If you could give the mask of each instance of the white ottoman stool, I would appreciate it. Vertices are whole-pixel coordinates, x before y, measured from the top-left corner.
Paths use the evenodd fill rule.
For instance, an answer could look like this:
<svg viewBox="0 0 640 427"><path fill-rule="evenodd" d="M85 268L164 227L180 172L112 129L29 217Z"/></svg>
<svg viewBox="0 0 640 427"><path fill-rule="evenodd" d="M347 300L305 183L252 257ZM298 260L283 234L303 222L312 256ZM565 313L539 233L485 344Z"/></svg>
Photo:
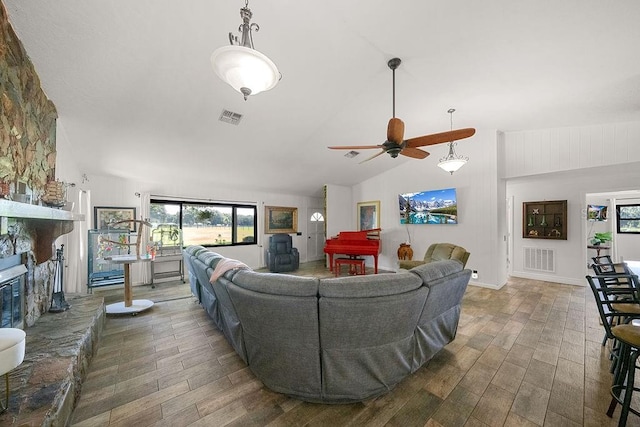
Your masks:
<svg viewBox="0 0 640 427"><path fill-rule="evenodd" d="M5 404L0 401L0 413L7 411L9 400L9 372L18 366L23 362L25 353L25 343L26 335L23 330L15 328L0 328L0 375L5 374L6 393Z"/></svg>

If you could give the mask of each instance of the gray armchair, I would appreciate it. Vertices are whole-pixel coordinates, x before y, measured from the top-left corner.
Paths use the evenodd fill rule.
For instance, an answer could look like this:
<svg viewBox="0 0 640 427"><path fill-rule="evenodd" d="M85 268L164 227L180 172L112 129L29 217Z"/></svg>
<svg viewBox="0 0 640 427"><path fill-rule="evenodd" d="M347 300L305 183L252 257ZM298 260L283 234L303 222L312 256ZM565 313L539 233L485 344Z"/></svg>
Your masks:
<svg viewBox="0 0 640 427"><path fill-rule="evenodd" d="M434 243L429 246L423 260L399 260L399 267L403 269L410 269L422 264L428 263L436 261L453 259L461 262L464 268L470 255L465 248L449 243Z"/></svg>
<svg viewBox="0 0 640 427"><path fill-rule="evenodd" d="M267 253L267 266L271 272L289 272L297 270L299 267L299 253L297 249L292 246L292 239L290 235L286 234L275 234L269 237L269 247Z"/></svg>

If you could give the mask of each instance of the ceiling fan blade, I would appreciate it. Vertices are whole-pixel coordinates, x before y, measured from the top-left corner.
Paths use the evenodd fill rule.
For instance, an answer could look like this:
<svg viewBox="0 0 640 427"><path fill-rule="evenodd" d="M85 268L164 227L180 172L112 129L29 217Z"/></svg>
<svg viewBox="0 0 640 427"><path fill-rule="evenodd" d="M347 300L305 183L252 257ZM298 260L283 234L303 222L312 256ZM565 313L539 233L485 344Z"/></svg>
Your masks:
<svg viewBox="0 0 640 427"><path fill-rule="evenodd" d="M418 148L414 148L408 147L403 149L400 153L402 155L413 158L419 159L423 159L430 155L430 153L425 151Z"/></svg>
<svg viewBox="0 0 640 427"><path fill-rule="evenodd" d="M353 150L362 149L366 149L385 148L381 145L365 145L361 146L330 146L327 148L332 149L346 149Z"/></svg>
<svg viewBox="0 0 640 427"><path fill-rule="evenodd" d="M407 147L412 148L437 144L450 142L456 140L467 138L472 136L476 133L474 128L466 128L444 132L428 135L412 138L405 141Z"/></svg>
<svg viewBox="0 0 640 427"><path fill-rule="evenodd" d="M398 144L402 144L404 133L404 124L402 120L394 117L389 120L387 132L387 140Z"/></svg>
<svg viewBox="0 0 640 427"><path fill-rule="evenodd" d="M387 151L383 150L374 155L358 163L360 164L364 163L377 157L385 153Z"/></svg>

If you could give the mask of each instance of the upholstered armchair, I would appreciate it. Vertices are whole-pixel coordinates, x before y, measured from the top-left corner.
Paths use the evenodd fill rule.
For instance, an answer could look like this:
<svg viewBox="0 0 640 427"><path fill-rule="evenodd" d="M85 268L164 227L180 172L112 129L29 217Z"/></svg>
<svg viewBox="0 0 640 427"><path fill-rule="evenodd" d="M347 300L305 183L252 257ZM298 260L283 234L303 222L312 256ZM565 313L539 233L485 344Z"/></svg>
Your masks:
<svg viewBox="0 0 640 427"><path fill-rule="evenodd" d="M452 259L461 262L464 268L470 255L463 247L448 243L435 243L430 245L425 255L423 260L400 260L399 265L401 269L410 269L419 265L435 261L448 260Z"/></svg>
<svg viewBox="0 0 640 427"><path fill-rule="evenodd" d="M297 270L299 267L299 253L297 249L292 246L292 239L290 235L286 234L275 234L269 237L269 247L267 253L267 266L271 272L288 272Z"/></svg>

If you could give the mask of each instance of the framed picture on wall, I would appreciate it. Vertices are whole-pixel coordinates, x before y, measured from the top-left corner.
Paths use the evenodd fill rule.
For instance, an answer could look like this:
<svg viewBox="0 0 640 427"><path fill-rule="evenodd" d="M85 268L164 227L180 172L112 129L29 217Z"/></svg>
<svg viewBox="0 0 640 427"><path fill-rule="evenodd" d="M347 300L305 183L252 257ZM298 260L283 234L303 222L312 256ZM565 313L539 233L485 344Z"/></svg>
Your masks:
<svg viewBox="0 0 640 427"><path fill-rule="evenodd" d="M287 207L265 206L265 234L286 233L296 233L298 228L297 217L297 208L293 207Z"/></svg>
<svg viewBox="0 0 640 427"><path fill-rule="evenodd" d="M94 209L94 225L95 229L128 229L132 232L136 232L136 224L135 222L112 225L117 222L125 220L132 220L136 219L136 207L102 207L96 206Z"/></svg>
<svg viewBox="0 0 640 427"><path fill-rule="evenodd" d="M369 201L365 202L361 202L357 203L357 219L358 231L368 230L380 228L380 201Z"/></svg>

